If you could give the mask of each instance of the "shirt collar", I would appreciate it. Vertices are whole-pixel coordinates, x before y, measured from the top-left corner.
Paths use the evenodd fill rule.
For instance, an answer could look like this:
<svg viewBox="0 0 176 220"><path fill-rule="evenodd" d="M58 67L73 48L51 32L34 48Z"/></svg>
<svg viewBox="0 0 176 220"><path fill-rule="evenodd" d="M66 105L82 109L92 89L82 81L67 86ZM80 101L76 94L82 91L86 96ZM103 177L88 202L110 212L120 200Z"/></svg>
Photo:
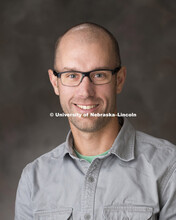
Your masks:
<svg viewBox="0 0 176 220"><path fill-rule="evenodd" d="M127 118L121 118L123 122L123 124L109 152L115 155L120 159L124 161L130 161L134 159L135 158L134 153L135 135L136 132L134 128L128 120ZM65 150L64 155L69 153L71 157L72 156L76 154L75 153L73 149L73 136L71 130L70 130L67 136L66 141L66 146Z"/></svg>
<svg viewBox="0 0 176 220"><path fill-rule="evenodd" d="M71 130L70 130L67 135L66 140L66 145L65 154L68 153L71 155L75 155L75 153L73 149L74 144L73 141L73 136Z"/></svg>
<svg viewBox="0 0 176 220"><path fill-rule="evenodd" d="M135 158L134 153L135 138L135 134L136 132L134 128L128 120L127 118L123 118L123 124L112 146L110 151L114 154L120 159L124 161L130 161L134 159Z"/></svg>

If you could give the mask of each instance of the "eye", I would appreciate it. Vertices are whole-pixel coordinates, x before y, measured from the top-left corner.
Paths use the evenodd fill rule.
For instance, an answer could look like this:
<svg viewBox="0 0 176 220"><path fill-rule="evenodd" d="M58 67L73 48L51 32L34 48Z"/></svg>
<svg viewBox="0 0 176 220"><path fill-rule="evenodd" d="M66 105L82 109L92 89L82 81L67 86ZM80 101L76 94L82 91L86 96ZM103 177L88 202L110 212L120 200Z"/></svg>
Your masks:
<svg viewBox="0 0 176 220"><path fill-rule="evenodd" d="M94 76L94 78L103 78L104 76L104 74L102 73L96 73Z"/></svg>
<svg viewBox="0 0 176 220"><path fill-rule="evenodd" d="M71 74L67 77L72 78L76 78L76 75L75 74Z"/></svg>
<svg viewBox="0 0 176 220"><path fill-rule="evenodd" d="M71 79L75 79L79 78L79 74L78 73L70 72L69 73L65 73L64 76L64 78Z"/></svg>
<svg viewBox="0 0 176 220"><path fill-rule="evenodd" d="M107 71L95 71L97 72L92 72L92 73L91 77L95 80L101 80L106 79L108 74Z"/></svg>

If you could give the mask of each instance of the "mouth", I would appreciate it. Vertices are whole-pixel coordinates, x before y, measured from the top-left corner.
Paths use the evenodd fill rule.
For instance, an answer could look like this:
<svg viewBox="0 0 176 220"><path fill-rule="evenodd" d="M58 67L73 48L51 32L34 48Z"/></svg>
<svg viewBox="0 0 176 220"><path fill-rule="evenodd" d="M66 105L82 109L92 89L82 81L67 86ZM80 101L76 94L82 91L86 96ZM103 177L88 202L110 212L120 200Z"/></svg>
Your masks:
<svg viewBox="0 0 176 220"><path fill-rule="evenodd" d="M77 105L79 104L75 105L82 109L87 110L88 109L92 109L98 106L99 105Z"/></svg>
<svg viewBox="0 0 176 220"><path fill-rule="evenodd" d="M74 104L79 112L83 113L87 112L85 113L94 112L96 110L99 105L100 104L92 104L86 105L78 104Z"/></svg>

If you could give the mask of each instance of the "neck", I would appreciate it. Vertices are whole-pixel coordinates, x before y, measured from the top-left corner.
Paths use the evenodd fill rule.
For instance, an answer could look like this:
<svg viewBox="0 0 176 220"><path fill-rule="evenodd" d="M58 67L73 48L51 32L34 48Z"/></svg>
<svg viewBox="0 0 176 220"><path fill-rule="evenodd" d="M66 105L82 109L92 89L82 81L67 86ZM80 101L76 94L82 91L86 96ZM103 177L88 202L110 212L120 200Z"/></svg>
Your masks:
<svg viewBox="0 0 176 220"><path fill-rule="evenodd" d="M84 132L79 130L71 124L70 124L74 140L74 146L79 153L86 156L92 156L104 153L105 152L110 149L120 129L120 125L118 121L118 120L117 116L116 118L112 118L108 124L104 127L97 131L93 132Z"/></svg>

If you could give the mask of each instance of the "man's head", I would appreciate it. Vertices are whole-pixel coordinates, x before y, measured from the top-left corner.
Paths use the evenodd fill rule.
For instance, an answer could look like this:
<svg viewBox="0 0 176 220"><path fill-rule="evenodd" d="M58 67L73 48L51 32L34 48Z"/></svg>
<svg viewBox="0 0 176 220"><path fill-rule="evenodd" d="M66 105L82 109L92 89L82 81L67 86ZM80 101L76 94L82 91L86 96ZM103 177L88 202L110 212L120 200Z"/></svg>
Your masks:
<svg viewBox="0 0 176 220"><path fill-rule="evenodd" d="M74 71L88 72L89 71L99 69L109 69L111 70L121 65L119 50L117 41L115 39L112 34L100 26L90 23L85 23L80 25L75 26L67 31L63 36L58 39L55 50L54 68L57 72ZM78 86L72 87L66 86L62 84L61 79L53 75L53 71L49 69L50 80L54 88L56 94L60 96L60 102L64 112L70 114L81 113L79 114L90 113L117 113L116 100L116 93L120 93L122 89L126 73L124 66L116 74L111 76L111 80L109 83L101 85L95 85L90 81L88 77L84 77L82 81ZM114 119L110 118L94 117L81 118L69 117L70 126L85 132L94 132L104 127Z"/></svg>
<svg viewBox="0 0 176 220"><path fill-rule="evenodd" d="M121 61L119 47L118 43L114 36L112 35L113 34L103 27L97 24L91 23L83 23L78 25L77 25L68 30L60 37L58 39L56 42L55 46L54 61L54 67L56 64L56 62L59 55L59 47L63 38L68 35L72 33L81 33L80 37L81 35L80 41L89 42L91 42L90 43L95 41L98 40L103 37L108 39L113 51L114 55L113 54L113 59L115 59L116 63L117 66L121 66Z"/></svg>

